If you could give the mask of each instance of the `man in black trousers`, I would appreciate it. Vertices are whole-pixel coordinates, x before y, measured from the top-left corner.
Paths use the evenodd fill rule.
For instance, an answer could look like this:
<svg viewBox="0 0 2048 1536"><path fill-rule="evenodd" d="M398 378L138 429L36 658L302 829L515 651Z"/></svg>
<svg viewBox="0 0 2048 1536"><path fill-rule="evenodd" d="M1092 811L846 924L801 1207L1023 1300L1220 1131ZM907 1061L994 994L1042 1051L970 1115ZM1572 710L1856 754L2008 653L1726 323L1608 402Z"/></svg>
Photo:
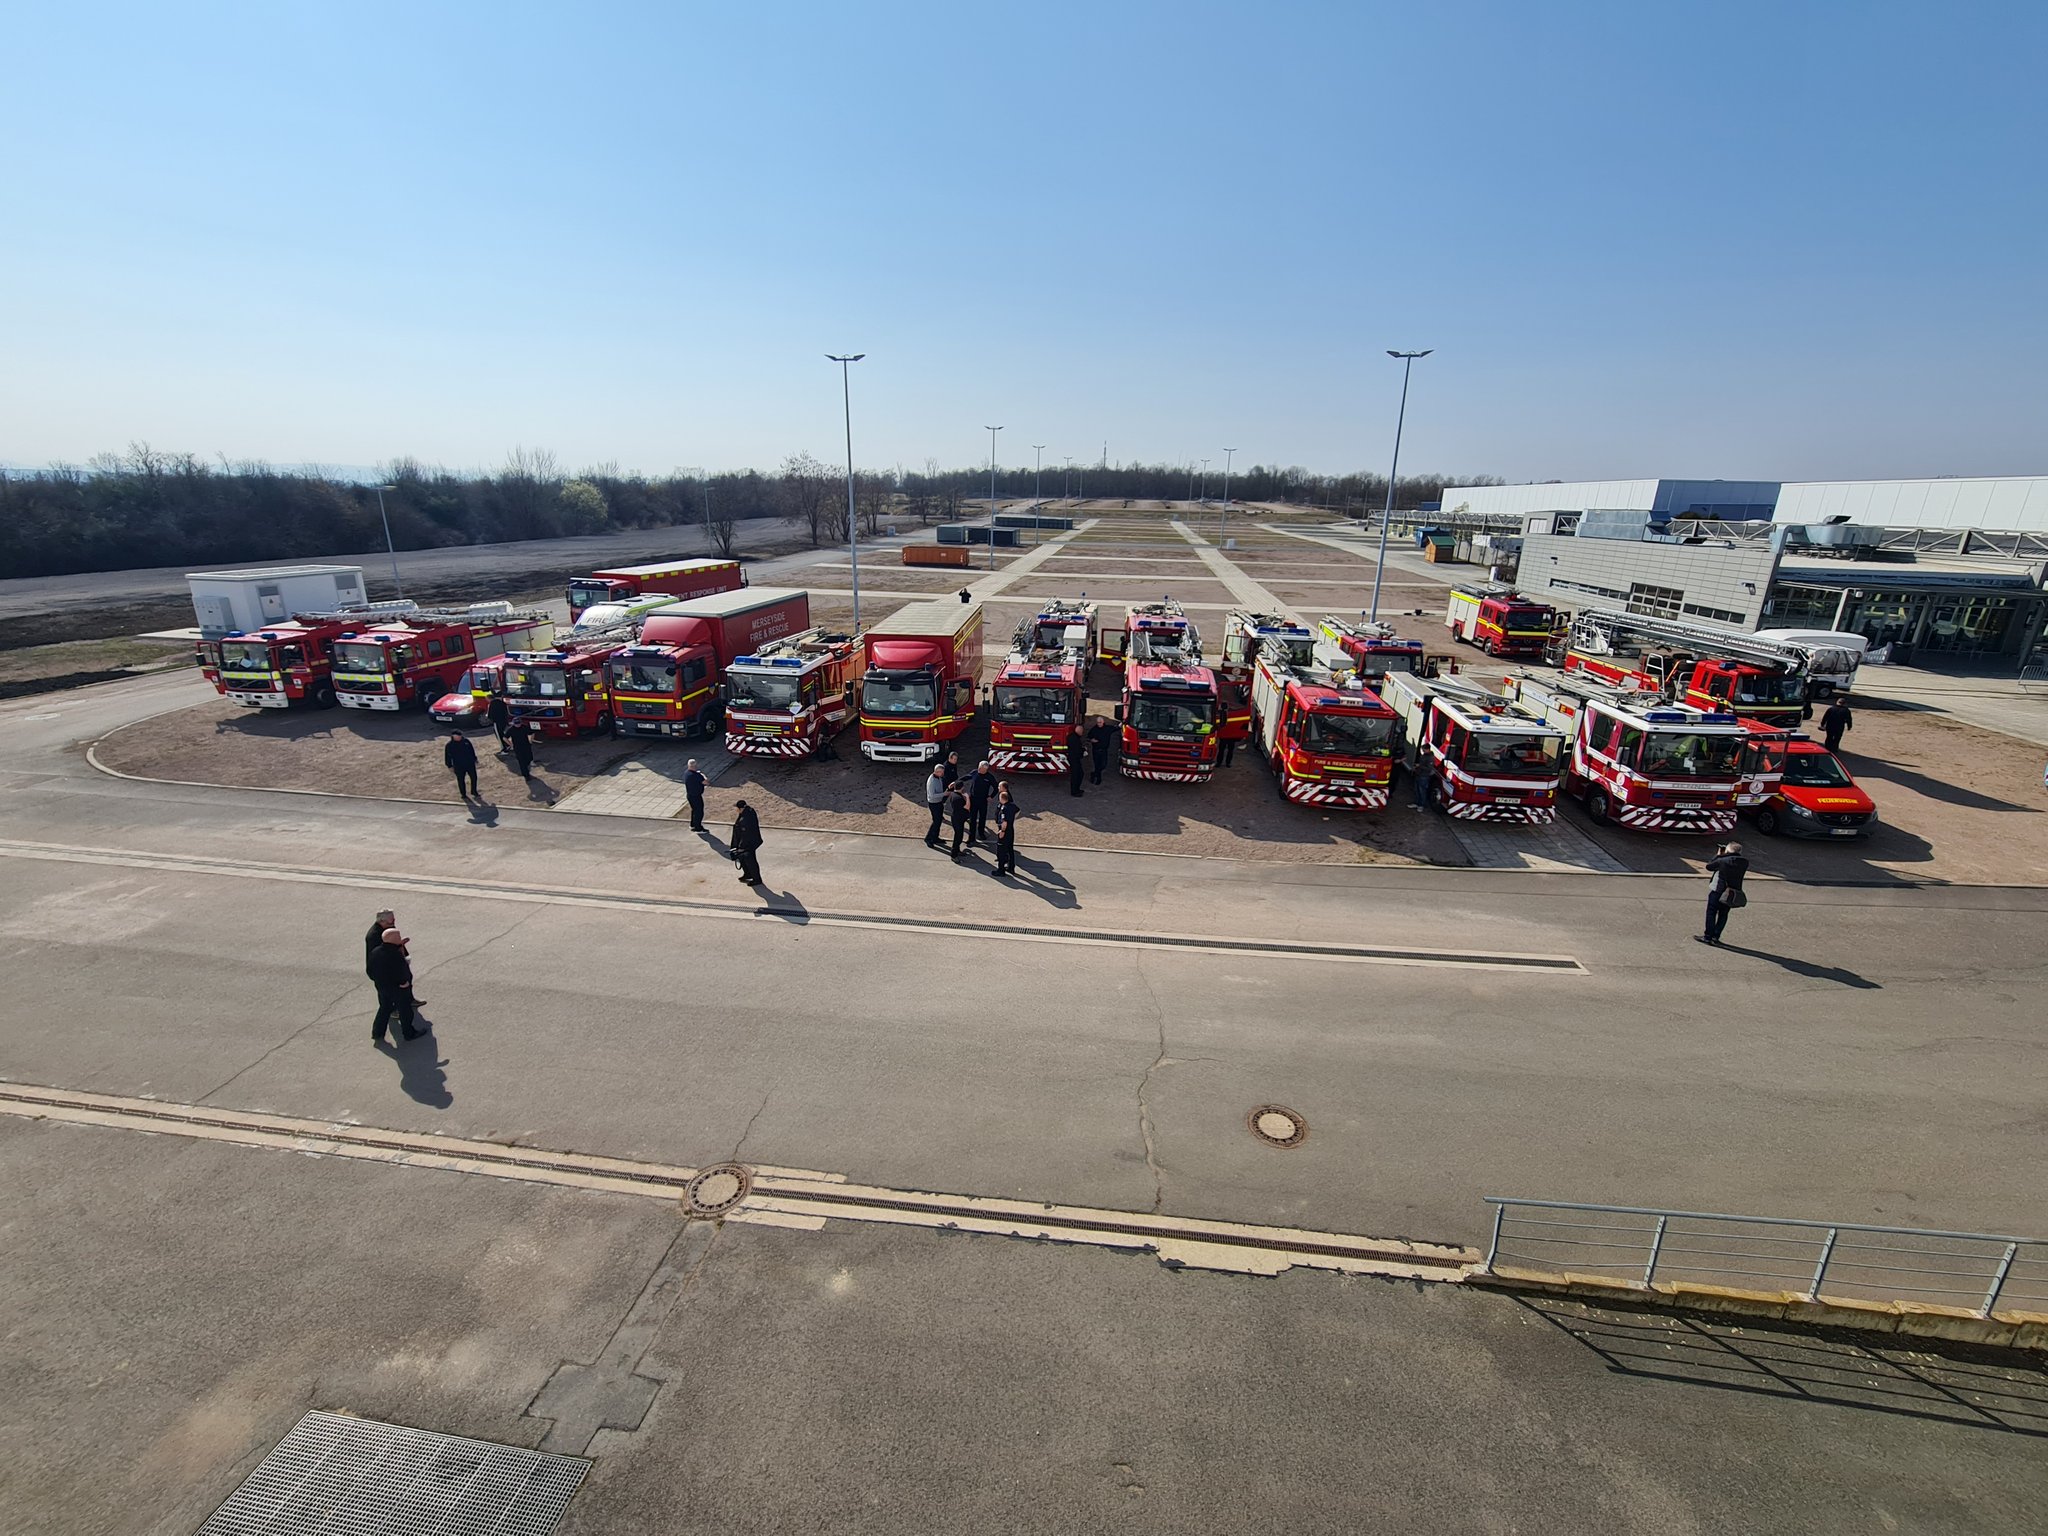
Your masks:
<svg viewBox="0 0 2048 1536"><path fill-rule="evenodd" d="M996 829L996 864L991 873L995 875L1014 875L1016 855L1015 830L1019 812L1007 782L999 784L994 814Z"/></svg>
<svg viewBox="0 0 2048 1536"><path fill-rule="evenodd" d="M477 758L475 747L460 731L453 733L444 747L444 762L455 777L459 791L465 800L479 793L477 778Z"/></svg>
<svg viewBox="0 0 2048 1536"><path fill-rule="evenodd" d="M698 761L693 758L688 760L683 781L690 814L689 826L692 831L704 831L705 791L707 780L699 770Z"/></svg>
<svg viewBox="0 0 2048 1536"><path fill-rule="evenodd" d="M509 706L503 696L494 692L486 708L487 717L496 733L499 745L498 749L501 753L507 748L507 734L510 722Z"/></svg>
<svg viewBox="0 0 2048 1536"><path fill-rule="evenodd" d="M517 771L523 779L530 779L533 757L533 729L524 718L516 718L507 730L507 738L514 754Z"/></svg>
<svg viewBox="0 0 2048 1536"><path fill-rule="evenodd" d="M1838 752L1843 735L1853 727L1853 717L1845 697L1837 696L1822 716L1821 727L1826 748L1831 753Z"/></svg>
<svg viewBox="0 0 2048 1536"><path fill-rule="evenodd" d="M983 759L968 777L967 784L970 819L970 837L977 845L987 838L989 810L995 789L995 781L988 761Z"/></svg>
<svg viewBox="0 0 2048 1536"><path fill-rule="evenodd" d="M1090 784L1101 785L1115 744L1116 732L1109 720L1101 716L1095 716L1089 728L1088 739L1091 761Z"/></svg>
<svg viewBox="0 0 2048 1536"><path fill-rule="evenodd" d="M370 956L368 970L377 990L379 1006L372 1024L372 1041L377 1047L385 1044L387 1026L395 1011L403 1041L415 1040L422 1031L414 1029L415 1004L412 992L412 973L402 933L394 928L383 931L381 944Z"/></svg>
<svg viewBox="0 0 2048 1536"><path fill-rule="evenodd" d="M948 790L946 806L952 830L951 857L957 861L968 838L972 823L969 795L964 784L957 783Z"/></svg>
<svg viewBox="0 0 2048 1536"><path fill-rule="evenodd" d="M1069 729L1065 744L1070 790L1072 796L1078 797L1084 794L1082 783L1086 767L1086 744L1077 724Z"/></svg>
<svg viewBox="0 0 2048 1536"><path fill-rule="evenodd" d="M730 840L732 854L740 869L739 878L750 885L760 885L762 880L758 862L758 851L764 841L756 811L743 799L736 802L737 813Z"/></svg>

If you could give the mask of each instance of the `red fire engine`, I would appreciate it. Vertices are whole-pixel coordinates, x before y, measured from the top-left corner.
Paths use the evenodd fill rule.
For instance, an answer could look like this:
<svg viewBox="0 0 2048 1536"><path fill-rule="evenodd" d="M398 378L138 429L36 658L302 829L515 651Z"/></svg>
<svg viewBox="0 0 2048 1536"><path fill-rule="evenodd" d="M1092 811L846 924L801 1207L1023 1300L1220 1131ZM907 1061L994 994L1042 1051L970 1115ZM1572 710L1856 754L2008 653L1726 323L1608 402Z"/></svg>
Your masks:
<svg viewBox="0 0 2048 1536"><path fill-rule="evenodd" d="M1114 716L1121 726L1120 772L1126 777L1167 782L1206 782L1214 773L1219 756L1218 727L1222 706L1214 673L1204 665L1127 658L1124 668L1124 689Z"/></svg>
<svg viewBox="0 0 2048 1536"><path fill-rule="evenodd" d="M1292 636L1267 642L1256 654L1251 695L1257 741L1277 776L1283 796L1290 801L1329 809L1380 810L1387 805L1396 730L1395 712L1374 693L1349 676L1343 681L1328 668L1294 661ZM1300 643L1311 644L1304 629Z"/></svg>
<svg viewBox="0 0 2048 1536"><path fill-rule="evenodd" d="M1505 696L1458 677L1427 679L1399 674L1389 677L1383 694L1402 721L1401 758L1412 772L1426 765L1432 780L1432 803L1454 819L1540 824L1555 820L1565 735L1562 730L1522 708Z"/></svg>
<svg viewBox="0 0 2048 1536"><path fill-rule="evenodd" d="M610 732L613 724L612 702L606 684L606 665L613 655L632 643L634 626L630 624L568 640L553 650L507 653L502 676L502 691L513 721L523 720L544 737L566 738Z"/></svg>
<svg viewBox="0 0 2048 1536"><path fill-rule="evenodd" d="M681 601L738 589L747 583L738 561L700 558L671 560L601 570L568 583L567 597L572 624L589 606L663 593Z"/></svg>
<svg viewBox="0 0 2048 1536"><path fill-rule="evenodd" d="M221 694L249 707L284 709L299 705L327 708L337 702L332 679L333 642L340 636L360 630L384 617L417 613L417 604L407 602L357 607L326 614L302 614L255 631L234 631L211 644L216 664L208 676Z"/></svg>
<svg viewBox="0 0 2048 1536"><path fill-rule="evenodd" d="M1734 829L1741 754L1749 733L1735 715L1665 701L1643 690L1616 688L1575 675L1546 681L1519 675L1506 680L1508 697L1568 735L1565 784L1582 797L1591 817L1642 831L1724 834Z"/></svg>
<svg viewBox="0 0 2048 1536"><path fill-rule="evenodd" d="M1333 615L1325 615L1319 627L1324 639L1334 645L1354 664L1361 679L1371 687L1394 672L1422 676L1429 672L1422 640L1401 637L1388 624L1348 621Z"/></svg>
<svg viewBox="0 0 2048 1536"><path fill-rule="evenodd" d="M1008 659L990 687L989 760L991 767L1002 771L1056 774L1066 771L1065 746L1067 735L1086 717L1086 687L1090 663L1096 647L1093 605L1056 603L1019 625Z"/></svg>
<svg viewBox="0 0 2048 1536"><path fill-rule="evenodd" d="M553 621L540 610L516 611L505 602L487 602L460 609L419 609L401 618L342 633L333 642L332 677L338 701L344 708L395 711L416 702L423 708L442 698L475 661L552 643Z"/></svg>
<svg viewBox="0 0 2048 1536"><path fill-rule="evenodd" d="M727 670L742 655L758 654L764 646L809 629L809 595L801 589L749 587L671 604L645 617L636 641L615 649L607 664L615 736L709 737L719 732L725 706L723 684Z"/></svg>
<svg viewBox="0 0 2048 1536"><path fill-rule="evenodd" d="M855 637L813 629L779 640L733 660L726 670L725 747L736 755L802 758L826 752L835 736L853 719L855 692L864 671L864 650Z"/></svg>
<svg viewBox="0 0 2048 1536"><path fill-rule="evenodd" d="M1448 602L1446 623L1455 638L1474 644L1493 656L1542 657L1551 639L1556 620L1556 610L1526 597L1511 587L1496 583L1473 583L1454 588Z"/></svg>
<svg viewBox="0 0 2048 1536"><path fill-rule="evenodd" d="M1253 676L1257 662L1267 646L1278 647L1289 665L1306 668L1317 666L1314 637L1306 627L1285 616L1237 609L1226 614L1221 659L1211 668L1216 674L1223 711L1219 740L1243 741L1253 733Z"/></svg>
<svg viewBox="0 0 2048 1536"><path fill-rule="evenodd" d="M1200 635L1179 603L1167 596L1159 602L1129 607L1124 627L1118 631L1102 630L1097 659L1121 666L1129 659L1169 665L1201 665Z"/></svg>
<svg viewBox="0 0 2048 1536"><path fill-rule="evenodd" d="M1805 712L1807 655L1801 650L1753 636L1664 618L1586 609L1575 616L1566 639L1562 665L1567 672L1582 672L1606 682L1650 689L1667 699L1795 728Z"/></svg>
<svg viewBox="0 0 2048 1536"><path fill-rule="evenodd" d="M866 664L861 693L860 730L862 754L873 761L929 762L945 753L945 744L965 733L975 715L983 650L983 611L981 605L929 600L904 607L864 636Z"/></svg>

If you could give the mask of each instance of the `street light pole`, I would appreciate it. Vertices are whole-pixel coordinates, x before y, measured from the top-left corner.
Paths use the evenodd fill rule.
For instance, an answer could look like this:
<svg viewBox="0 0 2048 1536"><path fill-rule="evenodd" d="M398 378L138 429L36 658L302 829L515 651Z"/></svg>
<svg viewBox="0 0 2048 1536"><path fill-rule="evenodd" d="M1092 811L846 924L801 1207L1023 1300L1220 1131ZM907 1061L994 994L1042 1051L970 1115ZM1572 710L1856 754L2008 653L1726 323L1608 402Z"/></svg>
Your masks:
<svg viewBox="0 0 2048 1536"><path fill-rule="evenodd" d="M866 354L837 355L827 354L828 360L841 363L847 456L847 491L849 530L849 546L852 575L852 589L853 629L857 635L860 628L860 601L854 469L850 425L850 364L862 360Z"/></svg>
<svg viewBox="0 0 2048 1536"><path fill-rule="evenodd" d="M1201 500L1206 502L1206 484L1207 470L1211 460L1205 458L1201 462Z"/></svg>
<svg viewBox="0 0 2048 1536"><path fill-rule="evenodd" d="M384 492L398 488L394 485L378 485L375 489L379 501L380 515L387 542L387 550L391 560L397 597L403 599L402 583L384 500Z"/></svg>
<svg viewBox="0 0 2048 1536"><path fill-rule="evenodd" d="M985 428L991 432L990 466L990 547L989 569L995 570L996 465L996 434L1004 428L1000 426L992 426Z"/></svg>
<svg viewBox="0 0 2048 1536"><path fill-rule="evenodd" d="M1072 469L1073 461L1071 456L1065 456L1065 476L1063 480L1063 501L1071 499L1072 483Z"/></svg>
<svg viewBox="0 0 2048 1536"><path fill-rule="evenodd" d="M1034 498L1035 503L1042 502L1042 453L1044 445L1033 445L1037 455L1036 466L1036 476Z"/></svg>
<svg viewBox="0 0 2048 1536"><path fill-rule="evenodd" d="M1229 482L1231 467L1231 459L1235 452L1235 448L1226 448L1226 467L1224 479L1222 507L1219 525L1219 539L1227 527L1227 520L1229 504Z"/></svg>
<svg viewBox="0 0 2048 1536"><path fill-rule="evenodd" d="M1405 422L1405 403L1413 360L1431 355L1432 349L1404 352L1389 349L1387 355L1404 362L1404 375L1392 464L1379 538L1370 610L1368 616L1369 622L1376 622L1382 582L1402 432Z"/></svg>

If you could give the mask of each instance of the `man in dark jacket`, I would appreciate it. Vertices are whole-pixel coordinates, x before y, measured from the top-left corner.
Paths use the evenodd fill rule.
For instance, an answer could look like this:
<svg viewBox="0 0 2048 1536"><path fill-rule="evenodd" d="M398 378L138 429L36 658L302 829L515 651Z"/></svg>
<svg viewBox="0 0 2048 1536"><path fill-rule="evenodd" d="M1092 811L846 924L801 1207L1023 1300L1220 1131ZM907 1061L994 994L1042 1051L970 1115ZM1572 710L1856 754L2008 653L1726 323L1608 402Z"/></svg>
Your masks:
<svg viewBox="0 0 2048 1536"><path fill-rule="evenodd" d="M477 779L477 756L474 746L460 731L453 733L444 747L444 763L454 775L460 792L465 800L479 793Z"/></svg>
<svg viewBox="0 0 2048 1536"><path fill-rule="evenodd" d="M422 1032L414 1028L415 1005L412 993L412 974L403 936L395 928L384 931L380 945L369 960L370 976L376 986L379 1004L372 1026L373 1045L385 1044L387 1026L395 1011L403 1040L412 1041Z"/></svg>
<svg viewBox="0 0 2048 1536"><path fill-rule="evenodd" d="M365 937L366 975L374 981L375 973L373 962L386 931L395 929L395 914L389 909L378 912Z"/></svg>
<svg viewBox="0 0 2048 1536"><path fill-rule="evenodd" d="M1014 875L1016 858L1015 831L1019 812L1007 782L999 783L994 815L996 830L996 864L991 873L997 875Z"/></svg>
<svg viewBox="0 0 2048 1536"><path fill-rule="evenodd" d="M972 815L968 793L963 784L955 784L947 793L946 807L952 830L952 843L949 856L957 860L968 837L972 823Z"/></svg>
<svg viewBox="0 0 2048 1536"><path fill-rule="evenodd" d="M764 844L757 813L744 799L736 802L737 815L732 830L730 844L733 856L740 868L739 879L753 886L763 882L758 864L758 850Z"/></svg>
<svg viewBox="0 0 2048 1536"><path fill-rule="evenodd" d="M1839 751L1842 737L1853 725L1853 717L1845 697L1837 696L1823 714L1821 724L1825 746L1831 753Z"/></svg>
<svg viewBox="0 0 2048 1536"><path fill-rule="evenodd" d="M510 715L509 707L503 696L494 693L490 699L486 709L487 718L496 732L500 753L506 749Z"/></svg>
<svg viewBox="0 0 2048 1536"><path fill-rule="evenodd" d="M1701 942L1718 947L1732 905L1747 904L1743 891L1743 881L1750 863L1742 854L1740 843L1728 842L1704 866L1713 877L1707 900L1705 933L1697 938Z"/></svg>
<svg viewBox="0 0 2048 1536"><path fill-rule="evenodd" d="M942 763L944 784L949 789L961 780L961 775L958 752L953 750L947 754Z"/></svg>
<svg viewBox="0 0 2048 1536"><path fill-rule="evenodd" d="M690 814L689 826L692 831L703 831L706 779L699 769L698 760L693 758L688 761L683 781Z"/></svg>
<svg viewBox="0 0 2048 1536"><path fill-rule="evenodd" d="M513 720L507 731L507 738L514 754L517 770L522 779L530 779L533 757L533 729L524 718Z"/></svg>
<svg viewBox="0 0 2048 1536"><path fill-rule="evenodd" d="M1091 763L1090 784L1099 785L1103 782L1103 775L1109 763L1116 739L1116 732L1106 717L1096 716L1091 723L1087 734Z"/></svg>
<svg viewBox="0 0 2048 1536"><path fill-rule="evenodd" d="M982 760L966 781L970 819L970 837L977 845L987 837L989 809L995 793L995 780L988 761Z"/></svg>
<svg viewBox="0 0 2048 1536"><path fill-rule="evenodd" d="M1070 791L1071 795L1078 797L1084 794L1082 783L1086 767L1086 745L1079 726L1071 726L1066 737L1065 745Z"/></svg>

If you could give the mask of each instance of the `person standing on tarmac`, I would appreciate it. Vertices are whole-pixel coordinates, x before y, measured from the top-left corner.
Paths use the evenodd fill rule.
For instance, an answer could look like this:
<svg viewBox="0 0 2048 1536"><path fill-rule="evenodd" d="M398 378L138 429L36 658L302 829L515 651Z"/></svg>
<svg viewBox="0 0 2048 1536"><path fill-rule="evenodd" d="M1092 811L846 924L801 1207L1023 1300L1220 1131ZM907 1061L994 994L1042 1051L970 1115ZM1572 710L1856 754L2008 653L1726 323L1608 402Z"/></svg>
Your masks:
<svg viewBox="0 0 2048 1536"><path fill-rule="evenodd" d="M1836 696L1822 716L1821 725L1825 746L1830 753L1838 752L1843 735L1853 727L1853 716L1845 696Z"/></svg>
<svg viewBox="0 0 2048 1536"><path fill-rule="evenodd" d="M968 794L963 785L957 783L947 791L946 806L952 829L952 843L950 855L954 860L958 859L968 838L972 823L972 816Z"/></svg>
<svg viewBox="0 0 2048 1536"><path fill-rule="evenodd" d="M758 862L758 850L764 843L756 811L743 799L736 802L737 815L733 826L730 843L732 854L740 869L739 878L750 885L760 885L762 880Z"/></svg>
<svg viewBox="0 0 2048 1536"><path fill-rule="evenodd" d="M412 973L403 935L393 927L384 931L379 948L369 957L368 970L377 991L379 1006L372 1024L372 1045L384 1046L388 1022L396 1014L402 1041L417 1039L422 1032L414 1028L415 1001L412 995Z"/></svg>
<svg viewBox="0 0 2048 1536"><path fill-rule="evenodd" d="M705 806L704 795L707 781L699 769L698 760L693 758L688 760L683 781L690 815L689 830L700 832L704 830L703 821Z"/></svg>
<svg viewBox="0 0 2048 1536"><path fill-rule="evenodd" d="M507 736L514 755L517 771L522 779L530 779L533 759L533 729L523 717L514 720L508 729Z"/></svg>
<svg viewBox="0 0 2048 1536"><path fill-rule="evenodd" d="M486 709L487 718L496 732L499 753L503 753L507 747L507 735L510 722L509 706L502 695L493 692Z"/></svg>
<svg viewBox="0 0 2048 1536"><path fill-rule="evenodd" d="M1696 936L1697 941L1714 946L1720 946L1730 910L1747 904L1742 884L1750 863L1741 852L1741 844L1732 841L1723 845L1704 868L1713 876L1708 895L1704 935Z"/></svg>
<svg viewBox="0 0 2048 1536"><path fill-rule="evenodd" d="M938 848L945 808L948 785L944 775L944 763L935 762L931 773L925 783L925 799L930 817L930 824L924 840L927 847Z"/></svg>
<svg viewBox="0 0 2048 1536"><path fill-rule="evenodd" d="M995 782L988 760L982 760L966 781L970 819L970 838L977 846L986 838L990 803L994 795Z"/></svg>
<svg viewBox="0 0 2048 1536"><path fill-rule="evenodd" d="M999 784L995 809L996 841L997 860L992 875L1014 875L1016 857L1015 832L1019 811L1012 797L1009 784L1005 781Z"/></svg>
<svg viewBox="0 0 2048 1536"><path fill-rule="evenodd" d="M1079 797L1085 794L1082 785L1085 770L1086 742L1076 724L1070 728L1065 741L1065 745L1070 791L1071 796Z"/></svg>
<svg viewBox="0 0 2048 1536"><path fill-rule="evenodd" d="M455 731L444 746L444 763L454 775L460 794L465 801L474 796L480 796L477 778L478 760L474 745L459 731Z"/></svg>
<svg viewBox="0 0 2048 1536"><path fill-rule="evenodd" d="M1090 784L1100 785L1115 744L1116 734L1108 718L1097 716L1092 719L1087 735L1091 761Z"/></svg>

